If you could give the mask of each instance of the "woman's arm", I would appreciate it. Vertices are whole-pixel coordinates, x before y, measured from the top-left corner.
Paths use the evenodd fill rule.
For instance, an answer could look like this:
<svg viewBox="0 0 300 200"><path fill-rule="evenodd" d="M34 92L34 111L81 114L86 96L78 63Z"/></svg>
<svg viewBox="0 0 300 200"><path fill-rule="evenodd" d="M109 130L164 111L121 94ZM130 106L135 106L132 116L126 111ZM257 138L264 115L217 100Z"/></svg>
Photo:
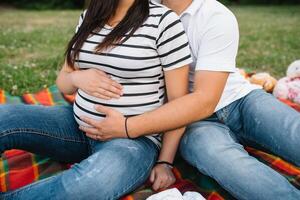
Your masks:
<svg viewBox="0 0 300 200"><path fill-rule="evenodd" d="M165 81L167 93L168 101L172 101L187 94L188 94L188 76L189 68L190 67L186 66L181 68L176 69L165 72ZM167 132L163 135L163 139L162 148L159 157L158 161L167 161L165 162L173 163L176 152L181 138L184 132L185 128L182 128ZM153 189L156 190L163 188L166 188L175 182L175 179L170 167L160 164L154 167L151 174L151 180L153 183Z"/></svg>
<svg viewBox="0 0 300 200"><path fill-rule="evenodd" d="M59 89L62 93L69 94L74 94L78 88L91 95L100 98L104 99L119 98L122 94L122 86L118 83L110 79L105 73L101 71L96 69L80 70L75 70L70 67L65 63L60 72L57 78L56 83Z"/></svg>
<svg viewBox="0 0 300 200"><path fill-rule="evenodd" d="M61 92L65 94L74 94L78 88L74 85L72 77L72 74L75 73L75 70L69 67L65 64L64 64L56 80L56 84Z"/></svg>

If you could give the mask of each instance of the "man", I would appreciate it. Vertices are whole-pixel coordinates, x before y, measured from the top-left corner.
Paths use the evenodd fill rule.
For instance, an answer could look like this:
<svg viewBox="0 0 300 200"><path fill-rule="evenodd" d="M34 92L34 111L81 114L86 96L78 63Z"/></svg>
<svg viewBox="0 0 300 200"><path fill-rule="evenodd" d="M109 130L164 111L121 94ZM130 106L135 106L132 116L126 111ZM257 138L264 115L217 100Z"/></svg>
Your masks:
<svg viewBox="0 0 300 200"><path fill-rule="evenodd" d="M237 199L300 199L300 191L290 184L285 178L275 171L248 154L241 144L255 143L267 149L300 166L300 117L299 113L279 102L272 96L246 81L238 72L235 63L238 47L239 34L237 21L232 13L220 3L214 0L166 0L161 2L172 9L179 15L187 33L194 58L194 62L190 68L190 94L166 104L157 110L138 116L132 117L127 120L119 113L111 109L101 106L97 107L98 111L106 113L108 117L101 122L96 122L90 119L84 119L88 123L94 125L96 129L86 129L87 134L96 135L104 140L120 137L126 137L125 130L133 138L161 131L172 130L190 123L182 140L180 150L183 157L201 172L213 178Z"/></svg>

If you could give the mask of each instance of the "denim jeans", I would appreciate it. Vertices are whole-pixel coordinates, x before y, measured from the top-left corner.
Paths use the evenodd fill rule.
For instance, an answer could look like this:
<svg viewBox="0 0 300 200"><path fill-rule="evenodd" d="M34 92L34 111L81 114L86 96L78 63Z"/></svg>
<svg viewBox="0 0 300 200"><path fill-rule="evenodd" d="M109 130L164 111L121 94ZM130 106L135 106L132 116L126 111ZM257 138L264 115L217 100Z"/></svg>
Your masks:
<svg viewBox="0 0 300 200"><path fill-rule="evenodd" d="M181 142L180 150L182 155L190 164L194 166L201 172L215 179L219 184L233 195L236 199L261 200L280 200L284 199L293 200L300 200L300 191L290 184L287 179L274 170L248 154L241 144L253 144L258 145L270 151L299 166L300 166L300 114L291 108L278 101L271 95L261 90L254 90L245 97L232 103L232 104L217 112L211 117L205 120L194 123L189 126Z"/></svg>
<svg viewBox="0 0 300 200"><path fill-rule="evenodd" d="M52 107L19 105L0 105L0 152L11 149L21 149L34 153L50 157L62 162L75 163L72 168L52 177L37 182L14 191L0 194L0 199L11 200L30 200L49 199L53 200L68 199L116 199L132 191L142 184L148 177L151 170L156 160L158 150L155 144L150 140L144 137L135 140L123 139L116 139L105 142L100 142L93 140L87 138L84 133L79 130L78 126L73 117L73 111L72 106L60 106Z"/></svg>

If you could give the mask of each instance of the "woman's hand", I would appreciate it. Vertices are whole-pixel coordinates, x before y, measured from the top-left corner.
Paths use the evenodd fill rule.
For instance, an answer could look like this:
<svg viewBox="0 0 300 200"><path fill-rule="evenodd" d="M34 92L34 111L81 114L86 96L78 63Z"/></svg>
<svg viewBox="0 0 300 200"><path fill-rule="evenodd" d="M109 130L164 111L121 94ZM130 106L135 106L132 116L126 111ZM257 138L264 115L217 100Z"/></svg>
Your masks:
<svg viewBox="0 0 300 200"><path fill-rule="evenodd" d="M172 171L172 168L165 164L158 164L153 168L151 173L150 180L153 184L152 187L154 191L160 190L161 189L165 189L167 188L176 182L176 179Z"/></svg>
<svg viewBox="0 0 300 200"><path fill-rule="evenodd" d="M78 88L90 95L99 98L109 100L113 98L121 98L119 97L123 95L122 89L123 89L122 85L121 85L115 81L111 80L109 76L103 72L99 70L95 69L90 69L86 70L78 70L71 73L71 80L73 85Z"/></svg>

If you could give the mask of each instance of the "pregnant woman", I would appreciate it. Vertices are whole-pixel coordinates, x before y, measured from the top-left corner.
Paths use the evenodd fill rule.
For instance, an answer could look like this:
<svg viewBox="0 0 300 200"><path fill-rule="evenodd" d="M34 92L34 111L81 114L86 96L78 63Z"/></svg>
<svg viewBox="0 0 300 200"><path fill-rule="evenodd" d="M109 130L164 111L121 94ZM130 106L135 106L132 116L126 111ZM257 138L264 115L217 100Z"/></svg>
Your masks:
<svg viewBox="0 0 300 200"><path fill-rule="evenodd" d="M179 129L164 134L162 148L160 134L132 139L128 133L127 139L116 139L104 142L97 139L89 139L79 127L93 129L83 122L84 116L100 120L105 116L95 110L95 105L102 105L117 109L128 117L141 114L155 109L163 104L166 97L170 101L186 94L188 85L188 64L192 62L186 35L177 15L161 5L147 0L92 0L88 9L82 14L75 34L69 43L66 53L66 62L57 79L57 83L61 91L69 94L77 92L74 107L70 106L45 107L41 106L11 105L0 106L0 152L10 149L21 149L51 157L62 162L77 163L72 168L64 172L14 191L0 194L0 199L36 199L117 199L135 189L147 179L153 166L173 159L176 150L183 131ZM110 78L98 70L99 69L109 74ZM162 149L157 163L158 152Z"/></svg>

